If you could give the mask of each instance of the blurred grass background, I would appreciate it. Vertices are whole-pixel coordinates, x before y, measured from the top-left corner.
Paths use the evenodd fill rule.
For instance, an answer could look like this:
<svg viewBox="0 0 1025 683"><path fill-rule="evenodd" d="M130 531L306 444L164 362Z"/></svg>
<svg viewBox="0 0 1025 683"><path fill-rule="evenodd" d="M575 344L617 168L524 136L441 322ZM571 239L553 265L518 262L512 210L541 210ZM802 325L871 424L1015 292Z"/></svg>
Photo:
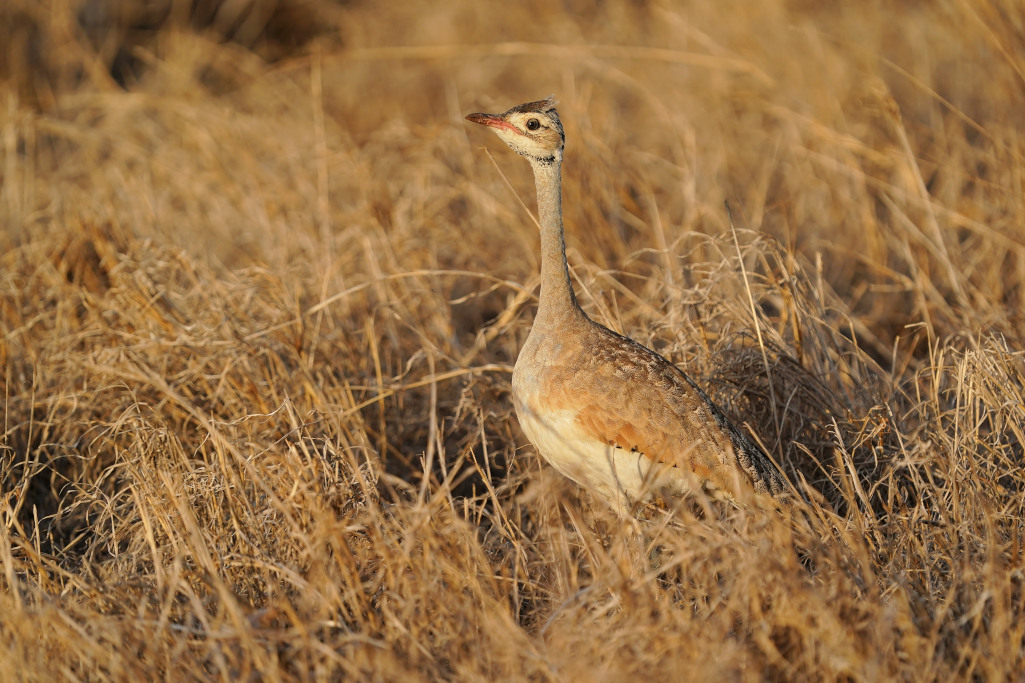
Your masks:
<svg viewBox="0 0 1025 683"><path fill-rule="evenodd" d="M424 5L310 0L7 0L0 9L0 349L4 403L0 465L0 668L14 680L620 680L630 677L732 680L1009 680L1023 676L1025 208L1025 10L1011 0L916 2L533 2L503 7L453 0ZM496 111L555 92L567 134L564 195L570 263L580 301L591 316L677 361L764 444L809 499L777 516L689 501L626 522L542 464L519 431L508 400L510 370L532 319L538 279L537 233L518 198L534 209L529 167L461 117L472 111Z"/></svg>

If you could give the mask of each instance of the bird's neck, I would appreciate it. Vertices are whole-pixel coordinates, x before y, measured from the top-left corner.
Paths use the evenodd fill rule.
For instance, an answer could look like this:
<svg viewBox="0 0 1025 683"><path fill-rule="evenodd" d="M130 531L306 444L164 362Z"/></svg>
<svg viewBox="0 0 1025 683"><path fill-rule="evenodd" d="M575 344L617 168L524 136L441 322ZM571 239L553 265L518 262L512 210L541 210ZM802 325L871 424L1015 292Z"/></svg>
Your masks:
<svg viewBox="0 0 1025 683"><path fill-rule="evenodd" d="M561 159L555 159L548 163L532 162L536 185L541 241L541 287L539 305L535 324L557 324L577 315L583 315L572 289L566 255L561 203Z"/></svg>

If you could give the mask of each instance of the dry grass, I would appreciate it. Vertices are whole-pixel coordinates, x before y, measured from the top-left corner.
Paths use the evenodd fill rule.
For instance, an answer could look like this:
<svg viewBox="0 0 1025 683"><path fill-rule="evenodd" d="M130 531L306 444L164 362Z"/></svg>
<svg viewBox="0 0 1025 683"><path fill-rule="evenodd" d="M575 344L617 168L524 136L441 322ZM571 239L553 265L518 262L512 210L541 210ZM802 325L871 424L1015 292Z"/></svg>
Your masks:
<svg viewBox="0 0 1025 683"><path fill-rule="evenodd" d="M452 0L413 13L396 3L293 1L237 3L8 0L0 12L0 72L0 362L4 399L0 474L0 669L9 680L952 680L1006 680L1024 676L1025 360L1025 12L1012 0L834 3L533 3L511 10ZM781 460L789 476L820 492L781 514L715 507L698 499L627 522L541 464L519 431L508 401L510 369L531 322L538 267L536 230L501 176L533 207L528 166L461 118L470 111L499 109L556 91L568 136L565 195L571 264L581 300L592 316L660 350L694 375ZM736 243L722 201L737 217Z"/></svg>

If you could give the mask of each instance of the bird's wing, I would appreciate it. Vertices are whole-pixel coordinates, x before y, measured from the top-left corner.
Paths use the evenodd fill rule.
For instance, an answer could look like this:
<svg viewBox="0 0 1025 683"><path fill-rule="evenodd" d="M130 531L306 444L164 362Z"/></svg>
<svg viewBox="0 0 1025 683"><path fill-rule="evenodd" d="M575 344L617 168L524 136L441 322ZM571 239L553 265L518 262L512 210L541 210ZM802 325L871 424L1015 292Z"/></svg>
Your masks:
<svg viewBox="0 0 1025 683"><path fill-rule="evenodd" d="M572 361L550 368L544 380L547 385L543 392L554 409L574 411L578 425L596 440L614 447L642 453L652 461L691 472L711 486L736 495L738 488L762 490L770 487L761 486L739 457L731 432L737 432L710 400L669 361L631 340L595 324L591 337L565 353Z"/></svg>

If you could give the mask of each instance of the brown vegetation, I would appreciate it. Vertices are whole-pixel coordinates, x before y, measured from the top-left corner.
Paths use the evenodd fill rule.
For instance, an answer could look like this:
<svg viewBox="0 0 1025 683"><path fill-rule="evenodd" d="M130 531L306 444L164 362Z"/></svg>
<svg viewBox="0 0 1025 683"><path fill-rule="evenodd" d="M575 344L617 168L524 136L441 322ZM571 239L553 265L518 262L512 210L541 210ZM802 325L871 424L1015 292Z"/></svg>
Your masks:
<svg viewBox="0 0 1025 683"><path fill-rule="evenodd" d="M513 7L456 0L420 5L319 0L164 0L8 0L0 11L0 360L4 399L0 476L0 671L16 680L765 680L1003 680L1025 672L1025 454L1025 10L1012 0L915 2L530 3ZM593 317L663 352L693 376L767 447L809 499L778 514L716 506L697 498L626 521L542 464L520 434L507 399L511 366L531 322L538 273L537 232L517 198L533 207L529 168L461 118L470 111L497 110L556 92L568 139L564 197L571 264L581 302Z"/></svg>

